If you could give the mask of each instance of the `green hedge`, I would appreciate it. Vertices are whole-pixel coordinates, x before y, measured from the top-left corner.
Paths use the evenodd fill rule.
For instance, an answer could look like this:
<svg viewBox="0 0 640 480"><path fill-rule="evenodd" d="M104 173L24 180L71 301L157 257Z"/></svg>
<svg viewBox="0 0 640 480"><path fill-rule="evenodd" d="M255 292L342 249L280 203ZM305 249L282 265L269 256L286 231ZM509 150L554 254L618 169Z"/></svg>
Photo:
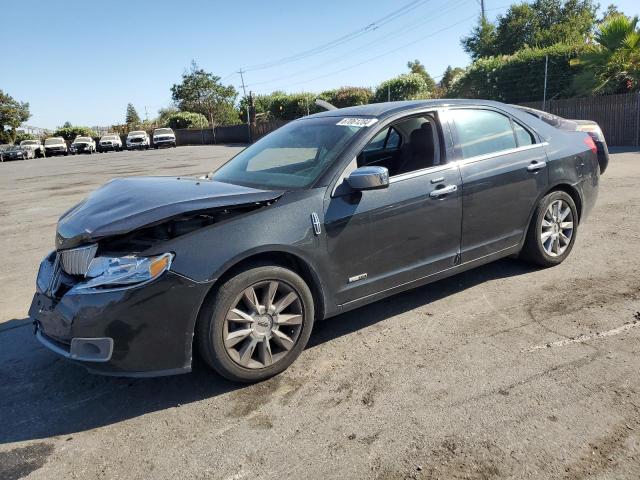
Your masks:
<svg viewBox="0 0 640 480"><path fill-rule="evenodd" d="M495 100L510 103L516 103L534 100L542 100L544 87L545 58L548 54L548 70L547 99L572 96L574 77L580 73L580 68L571 66L570 61L578 56L584 47L559 44L544 48L530 48L521 50L513 55L490 57L477 60L468 67L463 75L452 84L447 94L449 98L477 98Z"/></svg>

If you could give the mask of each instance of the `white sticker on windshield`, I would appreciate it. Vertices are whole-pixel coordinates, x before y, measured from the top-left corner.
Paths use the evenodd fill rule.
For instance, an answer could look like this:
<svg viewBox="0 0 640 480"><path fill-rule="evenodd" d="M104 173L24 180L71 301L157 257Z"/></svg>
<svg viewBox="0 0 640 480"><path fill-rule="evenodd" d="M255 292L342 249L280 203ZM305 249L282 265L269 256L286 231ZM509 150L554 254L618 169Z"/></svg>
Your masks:
<svg viewBox="0 0 640 480"><path fill-rule="evenodd" d="M376 123L379 120L375 118L344 118L335 125L342 126L348 126L361 128L364 127L368 127Z"/></svg>

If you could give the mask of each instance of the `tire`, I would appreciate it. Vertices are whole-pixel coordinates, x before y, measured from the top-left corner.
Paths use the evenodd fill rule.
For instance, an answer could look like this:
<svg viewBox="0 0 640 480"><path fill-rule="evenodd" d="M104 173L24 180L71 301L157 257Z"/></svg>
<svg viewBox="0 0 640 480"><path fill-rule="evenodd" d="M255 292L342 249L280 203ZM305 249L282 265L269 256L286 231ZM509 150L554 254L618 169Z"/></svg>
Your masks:
<svg viewBox="0 0 640 480"><path fill-rule="evenodd" d="M540 200L531 220L526 239L520 257L529 262L544 267L551 267L562 263L569 255L575 243L578 230L579 217L575 203L570 195L563 191L555 191L548 194ZM560 214L556 215L556 205L560 207Z"/></svg>
<svg viewBox="0 0 640 480"><path fill-rule="evenodd" d="M225 282L210 296L201 309L196 327L196 336L199 352L206 364L229 380L246 383L264 380L284 371L300 354L308 342L314 322L314 303L310 289L301 277L289 269L274 265L255 266L239 273ZM243 294L253 288L258 308L252 311ZM295 299L277 313L278 304L283 305L292 294ZM233 338L234 343L225 345L224 337ZM244 318L256 318L251 323L245 322ZM267 315L265 311L267 305L272 315ZM243 316L230 312L242 311ZM268 295L274 301L266 301ZM229 314L235 318L228 321ZM237 331L243 335L234 336ZM251 330L249 334L241 333ZM242 351L246 353L243 360Z"/></svg>

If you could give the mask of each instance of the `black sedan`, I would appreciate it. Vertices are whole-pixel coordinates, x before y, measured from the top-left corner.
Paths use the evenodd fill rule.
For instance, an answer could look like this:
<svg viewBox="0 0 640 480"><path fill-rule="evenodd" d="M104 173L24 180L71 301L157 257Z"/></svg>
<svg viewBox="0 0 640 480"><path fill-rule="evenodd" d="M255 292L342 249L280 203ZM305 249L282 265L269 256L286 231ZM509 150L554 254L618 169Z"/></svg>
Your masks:
<svg viewBox="0 0 640 480"><path fill-rule="evenodd" d="M314 322L504 257L515 255L546 268L565 261L573 248L580 225L595 205L600 176L595 141L584 132L560 130L521 110L496 102L440 100L374 104L325 112L294 121L249 146L214 173L200 178L151 177L116 179L103 186L59 219L55 250L41 264L31 312L38 340L55 352L99 373L130 376L166 375L190 371L195 345L206 363L225 377L238 381L256 381L275 375L289 366L306 346Z"/></svg>
<svg viewBox="0 0 640 480"><path fill-rule="evenodd" d="M28 147L16 145L6 148L2 153L1 161L18 160L24 160L32 158L35 158L35 151Z"/></svg>

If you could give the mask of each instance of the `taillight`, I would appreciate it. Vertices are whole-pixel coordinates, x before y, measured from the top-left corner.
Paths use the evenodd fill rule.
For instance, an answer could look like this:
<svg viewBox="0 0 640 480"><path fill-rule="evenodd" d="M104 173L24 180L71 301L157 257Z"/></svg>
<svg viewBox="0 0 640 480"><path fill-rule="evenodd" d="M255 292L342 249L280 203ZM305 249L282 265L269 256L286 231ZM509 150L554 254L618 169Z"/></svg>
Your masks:
<svg viewBox="0 0 640 480"><path fill-rule="evenodd" d="M597 154L597 147L593 139L590 135L588 135L584 137L584 142L590 149L594 154Z"/></svg>

